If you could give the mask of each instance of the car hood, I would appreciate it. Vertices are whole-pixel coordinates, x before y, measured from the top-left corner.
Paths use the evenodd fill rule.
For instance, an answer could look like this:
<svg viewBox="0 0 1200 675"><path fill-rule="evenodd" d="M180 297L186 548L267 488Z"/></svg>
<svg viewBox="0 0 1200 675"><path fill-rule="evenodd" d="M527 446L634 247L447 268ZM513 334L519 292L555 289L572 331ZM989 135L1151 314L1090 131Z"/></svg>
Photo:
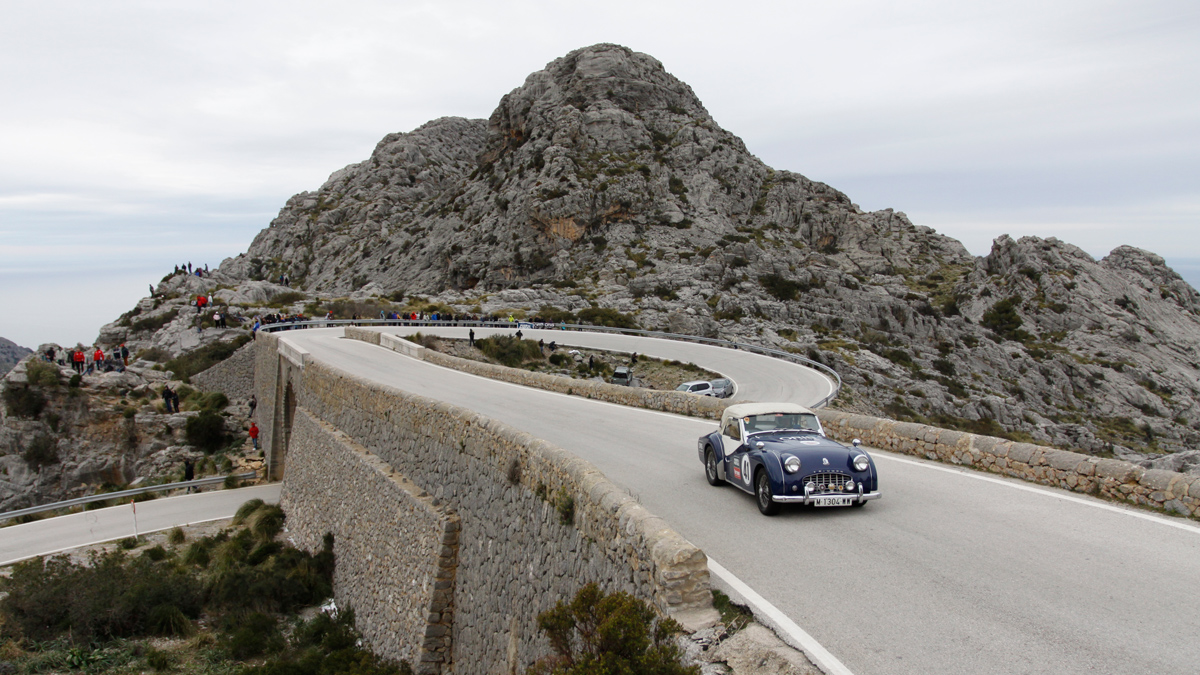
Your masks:
<svg viewBox="0 0 1200 675"><path fill-rule="evenodd" d="M792 432L782 432L780 433L756 434L751 437L751 445L760 441L764 443L763 451L779 455L790 454L797 456L807 470L815 466L827 466L832 469L848 468L850 459L861 452L814 433ZM829 461L828 465L822 463L825 458Z"/></svg>

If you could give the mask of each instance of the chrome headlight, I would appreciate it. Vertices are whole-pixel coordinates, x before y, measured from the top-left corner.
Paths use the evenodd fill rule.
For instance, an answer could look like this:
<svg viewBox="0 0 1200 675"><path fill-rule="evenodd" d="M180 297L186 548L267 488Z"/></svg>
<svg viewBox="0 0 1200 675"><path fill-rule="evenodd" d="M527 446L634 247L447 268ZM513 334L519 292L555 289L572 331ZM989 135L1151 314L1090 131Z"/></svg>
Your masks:
<svg viewBox="0 0 1200 675"><path fill-rule="evenodd" d="M801 468L801 462L799 458L793 455L789 455L784 458L783 466L787 473L792 474L798 472Z"/></svg>
<svg viewBox="0 0 1200 675"><path fill-rule="evenodd" d="M855 482L852 480L848 480L845 484L844 489L847 491L854 491L855 487Z"/></svg>
<svg viewBox="0 0 1200 675"><path fill-rule="evenodd" d="M856 471L866 471L869 467L869 459L867 455L863 454L858 454L853 461L853 465Z"/></svg>

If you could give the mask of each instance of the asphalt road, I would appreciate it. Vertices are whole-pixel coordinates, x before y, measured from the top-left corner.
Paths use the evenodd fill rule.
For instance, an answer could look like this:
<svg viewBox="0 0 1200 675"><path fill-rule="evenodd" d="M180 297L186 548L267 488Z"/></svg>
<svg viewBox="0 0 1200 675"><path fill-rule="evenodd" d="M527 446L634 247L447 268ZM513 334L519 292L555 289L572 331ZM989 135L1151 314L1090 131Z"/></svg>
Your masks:
<svg viewBox="0 0 1200 675"><path fill-rule="evenodd" d="M1200 671L1200 591L1200 529L1190 523L1111 505L1094 499L874 450L884 497L861 509L787 508L771 519L758 514L751 497L730 487L714 488L706 484L694 441L714 423L519 387L434 366L366 343L338 338L341 329L287 332L282 335L329 365L408 391L465 406L546 439L590 461L816 638L856 675L996 673L1194 673ZM763 358L723 349L686 345L710 352L686 358L727 374L759 372L763 381L739 379L745 396L781 391L809 397L814 391L793 383L765 381L790 378L776 360L764 371L739 370L739 357ZM639 353L679 358L647 347Z"/></svg>
<svg viewBox="0 0 1200 675"><path fill-rule="evenodd" d="M617 334L535 329L521 329L525 339L542 340L547 344L555 340L559 346L581 347L629 353L695 363L735 381L737 388L733 401L793 401L812 406L834 392L834 382L818 371L789 361L732 349L666 339ZM453 338L467 339L469 329L439 326L407 327L378 327L383 331L404 337L417 332ZM476 338L482 338L493 334L512 335L517 329L475 328ZM298 333L280 333L289 337Z"/></svg>
<svg viewBox="0 0 1200 675"><path fill-rule="evenodd" d="M128 504L116 506L0 528L0 567L28 558L133 536L135 528L133 508ZM280 483L230 490L217 490L195 494L150 500L136 503L137 531L142 534L178 526L231 518L240 505L255 497L274 504L279 501Z"/></svg>

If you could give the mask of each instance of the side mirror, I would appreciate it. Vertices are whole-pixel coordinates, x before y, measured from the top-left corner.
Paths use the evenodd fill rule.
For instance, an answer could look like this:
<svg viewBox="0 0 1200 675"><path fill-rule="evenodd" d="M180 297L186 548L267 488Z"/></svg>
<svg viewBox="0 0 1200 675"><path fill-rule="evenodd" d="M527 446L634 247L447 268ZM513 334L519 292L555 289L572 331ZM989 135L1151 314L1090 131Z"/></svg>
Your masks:
<svg viewBox="0 0 1200 675"><path fill-rule="evenodd" d="M852 445L856 448L857 448L861 445L862 441L860 439L856 438L852 440Z"/></svg>
<svg viewBox="0 0 1200 675"><path fill-rule="evenodd" d="M765 443L763 441L759 441L755 443L755 448L760 451L765 447Z"/></svg>

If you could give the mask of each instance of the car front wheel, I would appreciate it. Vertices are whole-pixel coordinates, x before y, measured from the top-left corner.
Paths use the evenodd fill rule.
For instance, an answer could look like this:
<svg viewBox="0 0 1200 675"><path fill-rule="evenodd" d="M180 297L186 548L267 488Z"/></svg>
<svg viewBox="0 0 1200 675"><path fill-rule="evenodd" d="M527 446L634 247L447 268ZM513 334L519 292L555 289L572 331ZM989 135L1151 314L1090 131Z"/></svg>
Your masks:
<svg viewBox="0 0 1200 675"><path fill-rule="evenodd" d="M705 467L706 477L710 485L715 486L721 486L726 482L719 477L717 462L714 451L711 447L707 447L705 455Z"/></svg>
<svg viewBox="0 0 1200 675"><path fill-rule="evenodd" d="M759 472L756 477L756 500L758 508L762 514L770 516L778 513L780 508L778 503L773 502L769 479L765 470Z"/></svg>

